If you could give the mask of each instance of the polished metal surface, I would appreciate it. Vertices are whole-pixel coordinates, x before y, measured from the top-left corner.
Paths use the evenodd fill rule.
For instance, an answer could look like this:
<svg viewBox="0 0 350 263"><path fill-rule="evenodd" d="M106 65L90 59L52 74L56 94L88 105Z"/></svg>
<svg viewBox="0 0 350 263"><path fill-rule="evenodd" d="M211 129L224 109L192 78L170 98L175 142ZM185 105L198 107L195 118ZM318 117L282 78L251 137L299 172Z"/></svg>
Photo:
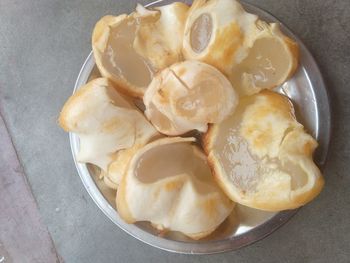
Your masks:
<svg viewBox="0 0 350 263"><path fill-rule="evenodd" d="M97 170L92 166L76 162L75 157L79 149L79 138L71 132L70 138L73 157L79 174L84 185L92 198L102 211L119 227L136 238L152 246L169 251L181 253L196 254L208 254L237 249L256 241L266 236L282 225L295 214L297 210L276 213L264 212L238 205L232 215L210 236L200 241L193 241L176 232L160 236L148 223L126 224L119 216L115 208L115 192L105 187L101 181L97 179ZM300 63L299 68L294 77L275 90L288 96L294 103L298 120L305 125L306 129L318 140L319 146L316 152L315 160L322 170L326 160L329 143L331 126L329 102L325 85L319 70L313 58L310 53L299 39L282 24L281 29L288 35L297 41L300 47ZM98 70L96 68L92 53L90 53L80 72L75 85L74 92L89 80L99 76ZM266 21L278 23L277 19L265 11L245 3L245 8L250 12L258 15ZM166 4L173 1L156 1L156 3Z"/></svg>

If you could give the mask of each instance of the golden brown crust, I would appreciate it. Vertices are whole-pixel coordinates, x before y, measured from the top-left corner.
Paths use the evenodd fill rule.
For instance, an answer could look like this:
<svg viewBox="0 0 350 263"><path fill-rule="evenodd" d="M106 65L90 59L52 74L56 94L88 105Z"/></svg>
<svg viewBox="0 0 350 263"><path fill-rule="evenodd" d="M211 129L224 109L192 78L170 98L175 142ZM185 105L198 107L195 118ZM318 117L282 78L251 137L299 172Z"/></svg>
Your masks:
<svg viewBox="0 0 350 263"><path fill-rule="evenodd" d="M157 15L149 22L143 23L139 23L135 36L135 39L133 43L134 50L141 56L147 59L156 71L161 70L177 62L182 60L182 55L181 50L184 27L184 23L186 20L189 7L185 4L180 2L175 2L168 5L157 7L153 10ZM175 40L174 35L178 35Z"/></svg>
<svg viewBox="0 0 350 263"><path fill-rule="evenodd" d="M114 87L120 92L125 95L130 96L136 98L142 99L146 88L137 87L131 84L122 78L117 78L106 70L101 60L101 54L93 46L93 51L95 59L96 64L102 76L109 79L115 84Z"/></svg>
<svg viewBox="0 0 350 263"><path fill-rule="evenodd" d="M290 62L291 67L290 68L287 75L286 74L285 78L280 80L275 86L271 87L271 89L276 87L280 85L286 81L293 76L296 71L298 67L299 61L300 52L299 50L299 46L294 40L283 34L283 33L280 29L279 25L275 23L270 24L270 25L273 35L278 38L284 43L287 50L285 50L289 53L291 61Z"/></svg>
<svg viewBox="0 0 350 263"><path fill-rule="evenodd" d="M217 53L215 52L209 52L207 56L200 60L215 67L225 74L229 73L230 69L225 68L226 65L231 65L237 51L241 45L243 41L243 36L241 32L240 27L234 22L217 32L217 36L216 40L213 44L207 46L212 50L224 50L224 52ZM226 36L235 36L235 38L229 38ZM218 54L220 56L214 56Z"/></svg>
<svg viewBox="0 0 350 263"><path fill-rule="evenodd" d="M208 231L192 234L184 234L194 240L199 240L206 237L216 230L217 228L218 227L214 228Z"/></svg>
<svg viewBox="0 0 350 263"><path fill-rule="evenodd" d="M207 157L208 164L211 170L212 175L215 181L219 186L224 193L233 201L236 199L232 194L230 190L229 184L225 182L225 178L221 178L223 177L216 171L220 170L219 163L215 157L213 152L212 149L218 130L218 126L217 124L213 124L209 126L208 131L204 134L202 136L202 143L203 149Z"/></svg>
<svg viewBox="0 0 350 263"><path fill-rule="evenodd" d="M324 180L317 167L312 160L312 154L318 143L308 135L304 135L307 139L303 139L304 144L295 149L293 148L288 150L292 154L304 156L308 159L305 164L300 164L303 166L309 167L306 172L315 178L310 178L310 185L304 190L291 190L290 194L290 198L263 198L246 193L235 187L227 176L221 165L214 149L214 146L219 135L219 125L212 125L208 130L208 132L202 136L202 142L204 150L207 155L208 163L212 171L212 174L218 184L230 199L234 201L253 208L268 211L278 211L297 208L304 205L314 199L319 194L322 189L324 184ZM272 108L276 107L288 113L285 117L288 118L294 119L293 108L287 97L268 91L262 91L259 95L254 96L268 96L269 105L273 105ZM294 133L289 136L298 136L291 141L298 141L299 132ZM302 126L296 126L303 135Z"/></svg>
<svg viewBox="0 0 350 263"><path fill-rule="evenodd" d="M191 205L194 207L199 207L202 209L203 215L208 216L210 221L206 228L201 227L192 229L193 232L187 230L183 232L183 234L193 239L197 240L205 237L212 233L226 218L226 214L221 211L224 210L229 213L232 211L233 205L231 201L223 195L217 187L217 190L212 192L207 198L202 199L198 199ZM131 192L132 187L131 182L137 180L134 176L132 171L128 171L124 176L117 192L117 208L120 215L127 223L133 223L136 221L145 219L136 215L141 211L130 210L132 205L131 203L129 209L128 202L135 202L135 200L131 200ZM161 189L156 187L149 193L152 194L152 200L156 200L165 196L161 195L160 197L160 192L164 193L169 192L180 194L181 190L188 179L188 175L184 174L181 176L171 177L161 185ZM177 229L188 229L188 226L179 227L179 222L173 224L167 225L168 217L174 217L184 224L188 219L178 219L182 217L181 213L179 214L177 205L171 205L171 209L167 212L168 214L164 220L166 227L160 222L151 224L159 230L163 232L171 231L171 225ZM193 142L195 138L183 138L178 137L174 138L167 138L161 139L153 143L159 146L166 144L169 139L172 143L181 142ZM135 155L129 164L130 167L136 165L144 152L152 148L151 145L143 148ZM192 182L185 188L189 191L189 187L193 187ZM174 200L174 202L179 202L180 198ZM196 232L194 231L206 230L201 232ZM134 187L138 187L138 182ZM193 191L197 191L194 186ZM155 213L155 217L160 216ZM207 220L204 217L203 220Z"/></svg>
<svg viewBox="0 0 350 263"><path fill-rule="evenodd" d="M102 76L107 78L111 80L115 84L117 89L122 93L126 95L142 99L144 93L146 88L137 87L133 85L127 81L122 77L117 77L109 72L104 65L102 61L102 55L106 48L110 33L111 29L119 24L126 19L133 19L131 15L129 16L124 14L116 17L112 16L106 16L102 18L97 22L93 31L92 38L92 46L95 62Z"/></svg>
<svg viewBox="0 0 350 263"><path fill-rule="evenodd" d="M210 150L211 146L211 140L214 127L214 125L213 124L209 124L208 127L208 129L206 133L202 134L201 139L201 143L204 151L206 155L209 155Z"/></svg>
<svg viewBox="0 0 350 263"><path fill-rule="evenodd" d="M128 223L134 223L137 221L133 217L128 206L128 204L126 200L126 192L127 194L126 188L128 183L127 181L129 176L133 176L129 174L128 173L128 168L134 160L136 155L136 154L129 160L129 164L125 170L126 171L124 175L118 188L116 199L116 201L117 209L121 217ZM164 141L165 140L170 140L174 142L189 141L195 141L195 139L193 138L185 138L175 137L173 138L166 138L160 139L155 142L152 143L155 144L159 144L161 145ZM136 152L141 152L148 148L149 146L150 145L144 147L139 149L138 148Z"/></svg>
<svg viewBox="0 0 350 263"><path fill-rule="evenodd" d="M104 51L106 42L104 38L105 38L108 33L110 25L114 24L114 23L118 22L118 21L117 17L109 15L105 15L107 16L102 17L96 24L93 30L92 37L92 46L96 46L101 50L99 51ZM125 13L122 15L118 16L119 18L126 17ZM104 42L102 46L100 45L99 44L101 40Z"/></svg>
<svg viewBox="0 0 350 263"><path fill-rule="evenodd" d="M239 198L234 194L233 190L230 186L230 184L227 179L217 172L221 168L218 164L218 160L214 157L212 151L208 156L208 163L211 168L212 173L215 180L220 187L227 196L233 201L249 207L266 211L276 212L284 210L295 209L300 207L306 204L316 198L319 194L323 188L324 184L324 180L322 176L319 176L316 180L315 184L312 189L302 194L296 196L289 201L271 202L269 201L265 202L262 200L258 200L244 201L243 199Z"/></svg>
<svg viewBox="0 0 350 263"><path fill-rule="evenodd" d="M104 78L98 78L91 81L84 85L80 88L70 97L68 99L64 105L61 111L58 121L59 125L67 132L72 131L75 129L69 124L70 120L70 115L69 117L72 107L78 102L76 101L82 100L86 93L90 91L91 89L96 88L100 86L107 86L111 85L111 84L108 79Z"/></svg>
<svg viewBox="0 0 350 263"><path fill-rule="evenodd" d="M219 186L224 193L233 201L238 203L240 203L236 201L237 199L232 193L230 186L228 182L226 182L226 178L224 178L216 171L220 170L220 167L218 166L218 162L213 153L211 152L210 152L207 158L213 177L215 181Z"/></svg>
<svg viewBox="0 0 350 263"><path fill-rule="evenodd" d="M201 7L207 3L209 1L207 0L194 0L191 6L190 5L189 13L191 13L191 11L195 10L200 7Z"/></svg>
<svg viewBox="0 0 350 263"><path fill-rule="evenodd" d="M117 210L122 219L126 222L130 224L133 223L137 222L136 221L132 216L127 204L126 197L126 187L127 183L126 182L127 178L127 174L126 173L123 177L121 182L118 188L116 198L116 202Z"/></svg>
<svg viewBox="0 0 350 263"><path fill-rule="evenodd" d="M319 195L323 188L325 182L323 177L321 176L320 176L316 179L315 184L312 189L312 190L299 195L294 198L294 202L296 203L296 207L295 208L302 206L311 201Z"/></svg>
<svg viewBox="0 0 350 263"><path fill-rule="evenodd" d="M294 197L288 202L282 202L284 201L271 203L272 202L260 202L258 201L254 203L250 203L249 206L256 209L260 209L265 211L278 212L278 211L296 209L306 204L316 198L319 194L323 188L324 184L324 180L322 176L319 176L316 180L314 185L311 190L305 192Z"/></svg>
<svg viewBox="0 0 350 263"><path fill-rule="evenodd" d="M300 54L299 45L294 41L290 38L286 36L284 36L283 39L287 45L288 48L292 56L293 61L292 62L292 66L290 71L285 81L292 77L296 71L298 67L299 62L299 58Z"/></svg>

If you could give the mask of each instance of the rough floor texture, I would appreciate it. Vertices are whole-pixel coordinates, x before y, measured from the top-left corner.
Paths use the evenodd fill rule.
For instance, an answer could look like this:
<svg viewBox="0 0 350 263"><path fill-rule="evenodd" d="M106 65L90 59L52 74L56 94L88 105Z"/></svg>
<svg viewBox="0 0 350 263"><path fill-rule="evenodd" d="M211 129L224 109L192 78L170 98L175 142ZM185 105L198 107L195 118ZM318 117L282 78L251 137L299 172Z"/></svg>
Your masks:
<svg viewBox="0 0 350 263"><path fill-rule="evenodd" d="M0 262L6 263L19 262L36 262L40 263L59 262L53 243L45 225L42 222L34 197L28 184L27 179L20 164L11 140L3 120L0 113L0 143L1 147L0 156L0 168L1 166L0 178Z"/></svg>
<svg viewBox="0 0 350 263"><path fill-rule="evenodd" d="M57 127L56 122L60 108L71 92L80 67L91 49L90 44L91 31L95 22L105 14L130 11L135 1L98 0L0 0L0 101L4 116L38 204L44 221L47 225L59 253L66 262L245 262L350 262L350 218L349 169L350 143L348 138L350 130L350 22L350 0L264 0L249 1L273 13L302 39L314 55L324 75L332 99L334 127L328 165L326 169L326 187L317 200L304 208L283 227L265 239L239 251L209 256L192 256L172 254L155 249L132 238L113 224L95 205L84 188L78 176L73 163L67 135Z"/></svg>

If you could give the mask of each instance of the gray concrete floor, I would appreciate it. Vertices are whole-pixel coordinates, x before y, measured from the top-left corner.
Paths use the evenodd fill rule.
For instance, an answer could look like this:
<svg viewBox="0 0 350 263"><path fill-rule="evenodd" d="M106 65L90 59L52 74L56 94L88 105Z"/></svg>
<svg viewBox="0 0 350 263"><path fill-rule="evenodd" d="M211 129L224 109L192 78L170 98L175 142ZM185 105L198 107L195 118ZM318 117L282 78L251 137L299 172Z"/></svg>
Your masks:
<svg viewBox="0 0 350 263"><path fill-rule="evenodd" d="M295 32L304 42L314 55L324 75L332 99L334 128L328 164L325 171L326 187L317 199L305 207L283 227L265 239L238 251L209 256L192 256L172 254L155 249L132 238L113 224L95 205L84 188L76 172L70 151L68 137L56 124L58 114L64 102L70 94L82 63L91 50L90 43L91 32L95 22L105 14L129 11L134 6L133 1L71 0L0 0L0 100L8 126L43 217L59 253L65 262L332 262L350 262L350 196L349 192L350 148L349 136L350 130L350 0L279 0L249 1L271 12Z"/></svg>

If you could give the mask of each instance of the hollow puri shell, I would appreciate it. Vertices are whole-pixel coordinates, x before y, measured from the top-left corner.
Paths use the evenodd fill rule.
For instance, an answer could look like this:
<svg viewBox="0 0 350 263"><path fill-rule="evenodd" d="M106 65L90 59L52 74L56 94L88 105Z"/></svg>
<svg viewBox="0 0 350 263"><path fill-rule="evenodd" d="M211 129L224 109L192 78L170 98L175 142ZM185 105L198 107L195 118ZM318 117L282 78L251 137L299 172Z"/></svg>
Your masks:
<svg viewBox="0 0 350 263"><path fill-rule="evenodd" d="M151 10L154 12L158 12L159 15L156 20L141 20L138 25L133 46L136 52L144 58L146 58L155 70L158 71L164 68L182 60L182 46L184 26L186 20L189 7L185 4L180 2L174 2L174 3L158 7ZM135 15L147 13L148 10L139 5L138 4Z"/></svg>
<svg viewBox="0 0 350 263"><path fill-rule="evenodd" d="M233 68L229 76L229 79L236 88L238 93L242 96L255 94L264 89L271 89L282 84L294 74L297 68L299 59L299 48L296 42L283 34L280 29L279 25L274 23L268 24L262 21L257 21L257 29L252 46L249 49L247 56L238 64L233 66Z"/></svg>
<svg viewBox="0 0 350 263"><path fill-rule="evenodd" d="M254 208L270 211L277 211L297 208L309 202L319 194L322 189L324 182L322 175L312 159L312 155L318 143L306 132L301 124L295 119L293 106L287 97L270 91L263 91L255 95L242 99L234 114L218 125L213 125L204 138L204 148L208 155L208 159L216 180L228 196L235 202Z"/></svg>
<svg viewBox="0 0 350 263"><path fill-rule="evenodd" d="M124 14L117 16L106 16L99 20L95 26L92 37L92 43L93 51L96 63L102 75L112 80L120 91L130 96L141 98L143 95L155 72L165 67L182 59L181 51L183 30L184 24L186 18L188 6L182 3L174 3L168 5L149 10L139 5L134 12L129 15ZM177 39L172 37L177 34Z"/></svg>
<svg viewBox="0 0 350 263"><path fill-rule="evenodd" d="M229 115L233 113L238 101L235 90L225 76L219 71L213 67L204 63L197 61L186 61L175 64L170 67L165 69L155 76L148 88L144 97L144 103L146 108L145 115L160 132L169 135L177 135L185 133L192 130L197 130L203 132L207 131L208 123L217 123L222 121Z"/></svg>
<svg viewBox="0 0 350 263"><path fill-rule="evenodd" d="M127 15L123 14L116 17L112 16L106 16L97 22L92 35L92 42L93 52L96 64L102 76L108 78L116 84L118 89L125 94L135 97L142 97L145 89L151 80L154 72L154 70L147 60L136 53L132 46L135 36L136 26L136 21L132 15Z"/></svg>
<svg viewBox="0 0 350 263"><path fill-rule="evenodd" d="M233 66L242 60L246 55L250 42L251 35L254 35L256 28L255 23L258 18L257 16L246 12L238 1L232 0L195 0L192 5L189 12L185 27L183 46L183 53L186 59L199 60L214 66L224 73L228 75L230 74Z"/></svg>
<svg viewBox="0 0 350 263"><path fill-rule="evenodd" d="M120 215L126 222L131 223L139 221L148 221L159 230L165 230L178 231L194 239L198 239L208 235L218 227L232 211L234 204L225 195L213 180L205 155L195 146L191 144L196 139L175 137L160 139L148 144L136 152L129 164L128 170L123 178L117 193L117 208Z"/></svg>
<svg viewBox="0 0 350 263"><path fill-rule="evenodd" d="M196 0L193 4L189 12L185 27L185 34L183 44L183 52L186 59L195 59L212 65L216 67L228 77L240 96L251 95L257 93L263 89L271 89L281 84L294 74L298 64L299 51L298 46L295 41L284 35L281 31L278 24L273 23L269 24L261 20L255 15L247 13L238 1L232 0Z"/></svg>
<svg viewBox="0 0 350 263"><path fill-rule="evenodd" d="M60 114L59 121L60 125L64 130L75 133L79 136L80 142L80 149L77 158L79 162L90 163L95 164L108 174L108 167L114 160L118 151L131 148L137 145L142 145L147 143L150 139L158 134L153 127L136 108L133 104L126 99L117 92L110 81L104 78L98 78L89 82L72 95L65 104Z"/></svg>

